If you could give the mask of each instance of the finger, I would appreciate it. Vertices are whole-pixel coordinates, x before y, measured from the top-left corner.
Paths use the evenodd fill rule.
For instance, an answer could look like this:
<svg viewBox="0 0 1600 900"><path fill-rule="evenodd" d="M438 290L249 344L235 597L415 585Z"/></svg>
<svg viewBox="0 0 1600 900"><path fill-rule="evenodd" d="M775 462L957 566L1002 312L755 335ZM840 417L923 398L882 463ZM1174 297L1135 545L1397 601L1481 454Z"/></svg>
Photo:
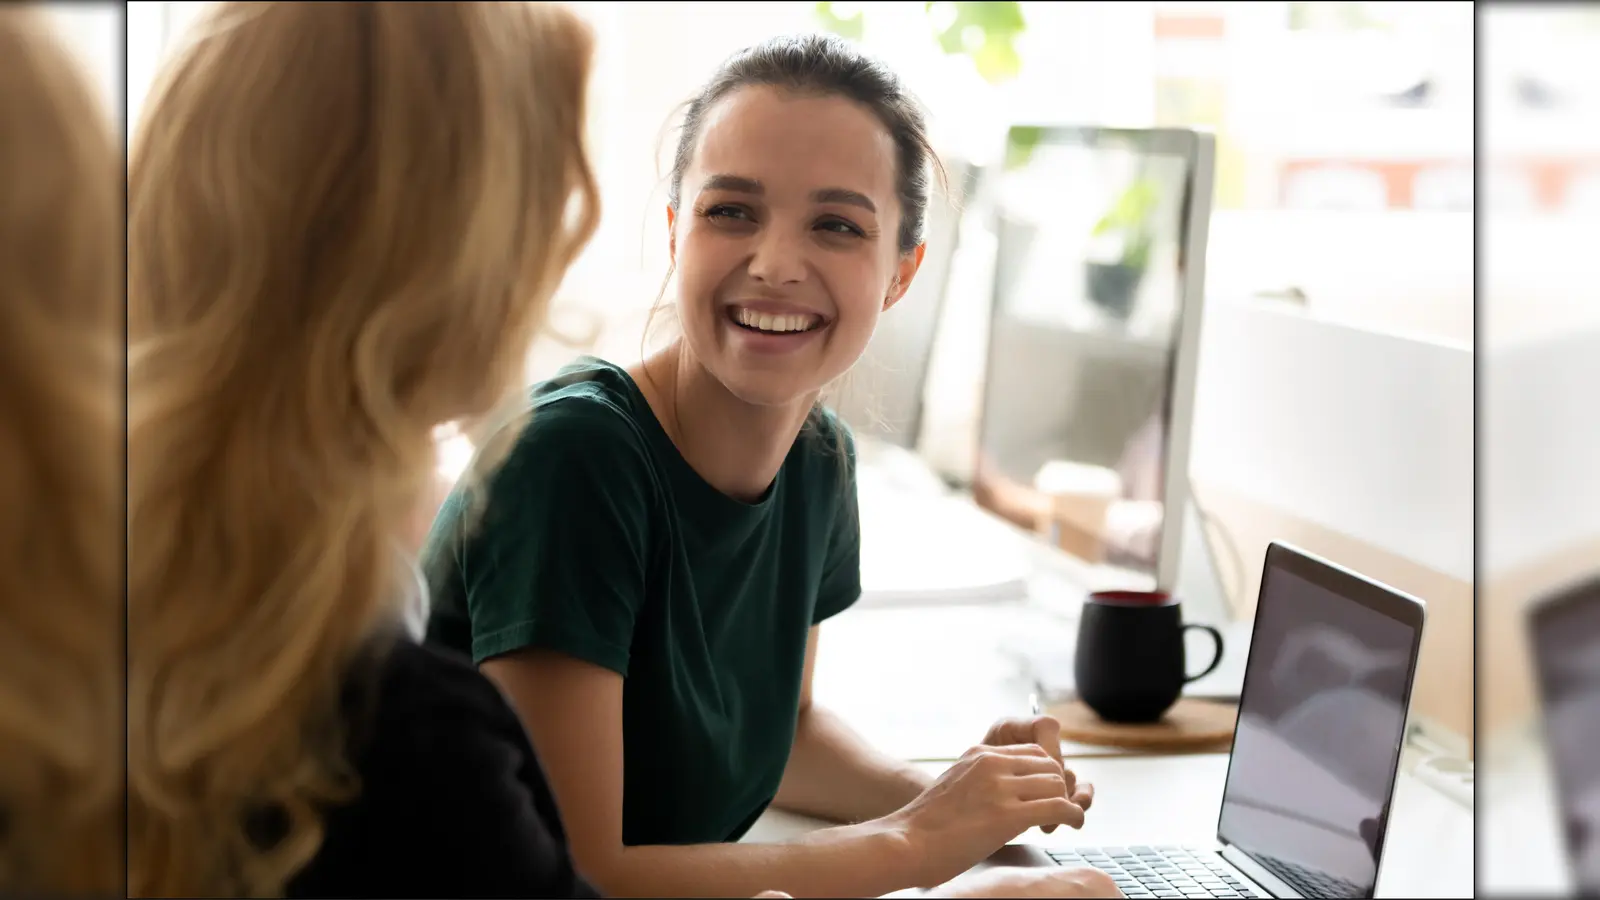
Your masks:
<svg viewBox="0 0 1600 900"><path fill-rule="evenodd" d="M1079 892L1078 896L1093 897L1121 897L1125 896L1112 878L1101 870L1089 867L1082 867L1066 870L1063 877ZM1064 892L1061 896L1068 896Z"/></svg>
<svg viewBox="0 0 1600 900"><path fill-rule="evenodd" d="M1019 805L1019 811L1025 824L1022 830L1032 827L1042 828L1047 825L1066 825L1077 830L1083 826L1085 818L1084 811L1075 804L1062 797L1024 802Z"/></svg>
<svg viewBox="0 0 1600 900"><path fill-rule="evenodd" d="M1091 807L1093 802L1095 793L1093 784L1084 782L1068 788L1067 795L1071 801L1085 811Z"/></svg>
<svg viewBox="0 0 1600 900"><path fill-rule="evenodd" d="M1038 744L1059 764L1063 762L1061 750L1061 727L1059 721L1052 716L1042 715L1030 720L1030 732L1034 741Z"/></svg>
<svg viewBox="0 0 1600 900"><path fill-rule="evenodd" d="M1015 749L1016 752L1002 752L995 754L1001 759L1005 760L1006 770L1010 775L1021 776L1048 774L1061 777L1064 771L1060 765L1046 755L1037 745L1030 744L1014 748L997 748L997 750L1008 751Z"/></svg>
<svg viewBox="0 0 1600 900"><path fill-rule="evenodd" d="M1031 740L1031 731L1028 725L1028 720L1023 720L1012 718L997 720L988 730L982 743L992 745L1005 745L1019 743Z"/></svg>
<svg viewBox="0 0 1600 900"><path fill-rule="evenodd" d="M1057 774L1035 774L1015 778L1011 782L1015 797L1023 801L1029 801L1069 797L1064 780Z"/></svg>
<svg viewBox="0 0 1600 900"><path fill-rule="evenodd" d="M1031 758L1054 762L1046 750L1030 740L1025 740L1019 742L990 746L983 749L1007 756L1021 758Z"/></svg>

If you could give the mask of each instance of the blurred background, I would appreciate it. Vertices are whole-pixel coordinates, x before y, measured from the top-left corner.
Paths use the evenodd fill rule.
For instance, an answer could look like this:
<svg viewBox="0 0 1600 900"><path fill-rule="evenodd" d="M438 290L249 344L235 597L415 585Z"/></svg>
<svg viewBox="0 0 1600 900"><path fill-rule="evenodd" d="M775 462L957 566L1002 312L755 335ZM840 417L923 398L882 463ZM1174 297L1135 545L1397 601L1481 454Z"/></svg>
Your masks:
<svg viewBox="0 0 1600 900"><path fill-rule="evenodd" d="M1576 5L1497 4L1483 10L1478 21L1483 211L1479 221L1481 310L1479 537L1480 619L1478 654L1485 792L1480 799L1479 886L1489 895L1592 895L1600 891L1600 692L1600 523L1600 407L1594 400L1600 365L1600 260L1593 251L1600 233L1600 209L1594 200L1600 163L1600 108L1593 60L1600 54L1597 10ZM1574 77L1586 58L1588 75Z"/></svg>

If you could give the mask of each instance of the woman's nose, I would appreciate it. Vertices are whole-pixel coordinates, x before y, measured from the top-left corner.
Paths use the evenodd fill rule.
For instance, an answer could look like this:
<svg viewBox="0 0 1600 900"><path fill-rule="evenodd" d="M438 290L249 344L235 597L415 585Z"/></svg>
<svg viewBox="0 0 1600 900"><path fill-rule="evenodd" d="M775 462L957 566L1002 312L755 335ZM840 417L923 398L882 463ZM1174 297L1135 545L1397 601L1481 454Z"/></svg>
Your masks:
<svg viewBox="0 0 1600 900"><path fill-rule="evenodd" d="M792 284L803 280L805 272L803 239L796 236L781 228L769 228L764 230L758 238L748 268L750 276L768 285Z"/></svg>

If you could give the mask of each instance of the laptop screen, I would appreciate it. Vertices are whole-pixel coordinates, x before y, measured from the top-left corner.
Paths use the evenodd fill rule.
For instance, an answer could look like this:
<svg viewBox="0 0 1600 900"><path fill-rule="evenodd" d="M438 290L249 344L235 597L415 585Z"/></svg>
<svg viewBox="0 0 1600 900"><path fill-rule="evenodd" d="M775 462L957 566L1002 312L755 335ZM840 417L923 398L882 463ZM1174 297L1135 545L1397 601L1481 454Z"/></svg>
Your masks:
<svg viewBox="0 0 1600 900"><path fill-rule="evenodd" d="M1308 897L1371 897L1404 731L1419 626L1387 616L1355 598L1342 595L1274 562L1270 553L1260 592L1235 737L1219 821L1219 838L1243 851Z"/></svg>
<svg viewBox="0 0 1600 900"><path fill-rule="evenodd" d="M1543 708L1543 725L1561 809L1563 830L1576 887L1584 894L1600 893L1600 753L1595 749L1600 746L1600 579L1563 594L1539 608L1533 619L1533 649Z"/></svg>

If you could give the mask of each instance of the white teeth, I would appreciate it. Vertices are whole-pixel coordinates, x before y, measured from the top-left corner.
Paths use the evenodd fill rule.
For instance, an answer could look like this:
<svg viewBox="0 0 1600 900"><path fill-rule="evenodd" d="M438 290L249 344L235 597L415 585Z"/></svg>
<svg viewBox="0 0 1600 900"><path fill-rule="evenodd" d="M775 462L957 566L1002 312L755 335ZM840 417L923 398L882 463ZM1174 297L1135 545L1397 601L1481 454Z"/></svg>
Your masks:
<svg viewBox="0 0 1600 900"><path fill-rule="evenodd" d="M766 332L779 333L805 331L813 326L817 317L810 315L775 315L757 312L742 308L735 308L735 318L740 324Z"/></svg>

